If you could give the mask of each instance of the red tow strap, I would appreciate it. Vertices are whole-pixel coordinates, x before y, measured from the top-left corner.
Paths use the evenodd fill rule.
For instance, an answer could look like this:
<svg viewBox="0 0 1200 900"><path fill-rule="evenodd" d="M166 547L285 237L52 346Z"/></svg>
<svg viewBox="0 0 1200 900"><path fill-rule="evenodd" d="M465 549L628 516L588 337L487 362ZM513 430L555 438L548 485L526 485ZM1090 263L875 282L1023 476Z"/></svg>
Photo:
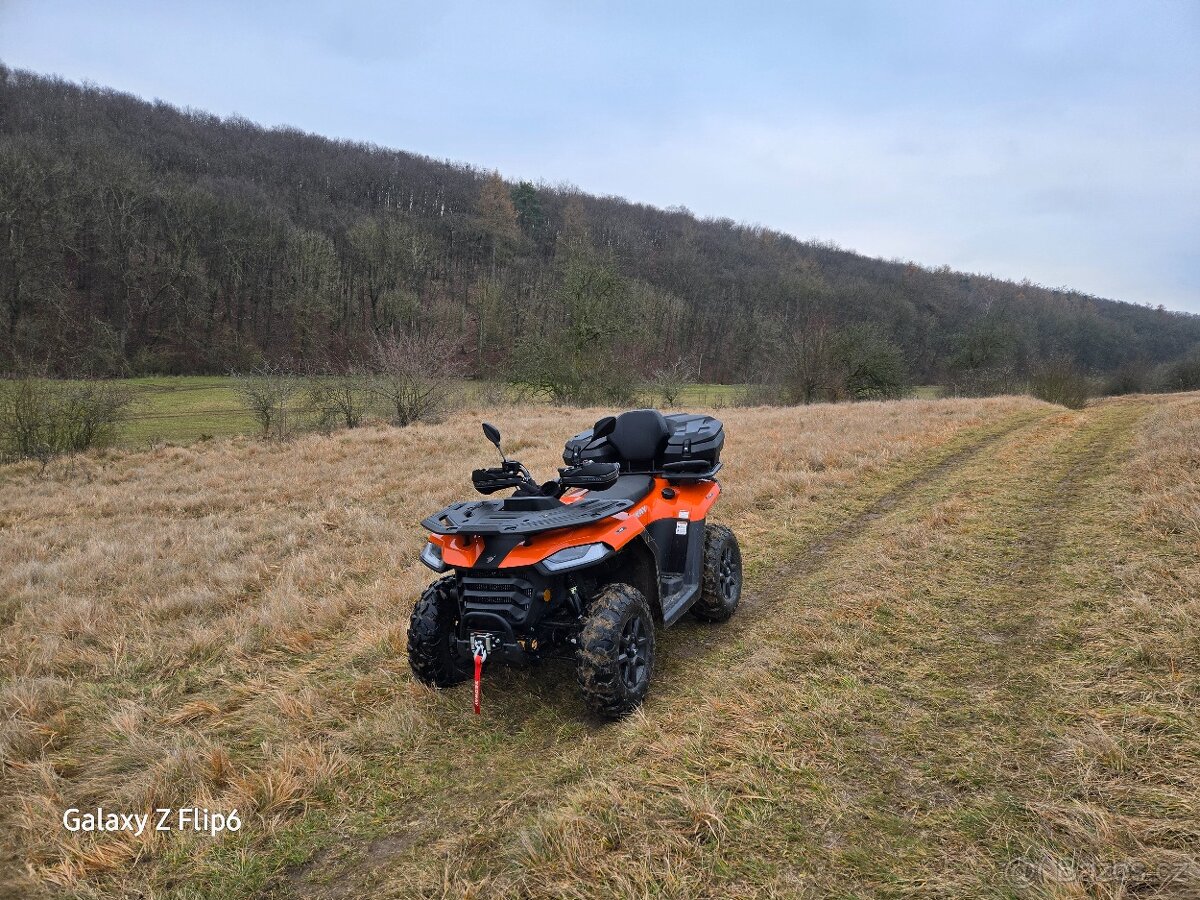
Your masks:
<svg viewBox="0 0 1200 900"><path fill-rule="evenodd" d="M484 658L481 654L476 653L474 657L474 710L475 714L481 714L481 683L482 669Z"/></svg>

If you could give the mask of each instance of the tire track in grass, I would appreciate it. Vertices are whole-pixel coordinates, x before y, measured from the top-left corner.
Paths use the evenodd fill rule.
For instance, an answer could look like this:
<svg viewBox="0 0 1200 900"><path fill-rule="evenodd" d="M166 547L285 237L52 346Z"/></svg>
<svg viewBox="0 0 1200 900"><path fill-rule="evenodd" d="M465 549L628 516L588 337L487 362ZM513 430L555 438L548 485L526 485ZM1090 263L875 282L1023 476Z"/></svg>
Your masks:
<svg viewBox="0 0 1200 900"><path fill-rule="evenodd" d="M414 830L402 836L392 835L365 842L344 861L317 859L275 886L280 894L327 895L308 880L310 875L334 885L332 896L352 895L376 879L385 870L437 860L439 866L458 851L452 846L466 833L468 842L527 818L530 809L549 801L585 774L594 775L606 749L622 741L616 725L592 731L576 726L540 733L537 713L512 720L513 702L532 688L540 702L566 708L562 715L587 720L574 692L574 679L568 666L549 665L531 675L494 683L489 693L507 721L484 719L483 727L502 730L505 742L489 742L485 749L472 751L471 738L480 734L474 723L463 723L456 692L439 695L442 707L432 712L445 723L439 754L458 743L464 756L475 755L484 764L471 777L448 780L437 777L432 760L421 780L439 783L437 804L448 813L436 822L410 821ZM789 585L822 569L838 550L857 539L876 522L929 484L949 478L989 448L1045 421L1049 412L1039 411L1014 415L929 464L929 455L900 464L916 471L878 496L854 499L857 509L848 520L834 525L803 545L790 541L786 523L780 523L779 545L786 549L785 557L748 580L745 606L726 625L682 624L662 633L659 658L666 663L659 671L646 716L679 705L695 688L693 674L722 668L767 621L768 615L787 599ZM417 789L399 801L396 820L418 815L423 791ZM483 797L491 812L476 816L473 808ZM547 688L545 683L558 674L565 686ZM532 768L522 757L537 754L538 765ZM700 648L690 653L683 652L687 646Z"/></svg>
<svg viewBox="0 0 1200 900"><path fill-rule="evenodd" d="M742 600L737 611L729 622L719 626L696 622L689 618L663 633L660 642L671 651L667 665L698 657L702 662L713 649L725 642L730 631L738 635L746 635L788 597L787 586L820 570L839 549L854 541L877 521L934 482L945 480L996 445L1045 422L1046 414L1036 416L1018 415L998 428L990 429L981 437L951 452L935 463L924 468L875 499L848 519L834 526L803 546L799 553L788 554L744 587ZM661 682L663 674L679 679L685 672L672 667L658 673L657 677ZM689 644L698 649L689 652L686 648Z"/></svg>
<svg viewBox="0 0 1200 900"><path fill-rule="evenodd" d="M1025 445L1015 442L987 460L969 464L957 480L932 484L918 502L888 518L884 535L863 537L882 544L872 559L855 544L843 549L841 570L801 578L795 587L818 610L814 623L802 630L817 647L798 646L787 665L816 672L817 686L798 695L838 710L836 728L797 740L820 741L813 780L837 803L824 821L820 799L776 806L758 827L783 832L819 830L822 855L793 863L796 883L812 880L815 891L893 895L1008 896L1024 892L1010 878L1006 855L1040 843L1060 849L1074 847L1069 836L1054 835L1035 812L1043 799L1069 787L1070 778L1046 743L1052 725L1070 718L1071 705L1060 689L1067 672L1057 652L1070 637L1072 600L1097 588L1094 580L1072 585L1066 566L1081 555L1079 547L1062 548L1064 530L1094 485L1112 469L1138 418L1117 406L1053 421ZM942 522L931 535L921 531L930 520ZM734 877L745 891L753 876Z"/></svg>
<svg viewBox="0 0 1200 900"><path fill-rule="evenodd" d="M776 565L770 575L760 579L769 584L778 584L783 580L794 580L812 574L825 564L832 553L856 539L875 522L933 482L948 478L975 458L1017 433L1040 424L1044 419L1021 416L974 442L954 451L933 465L920 471L875 500L849 520L837 525L807 545L798 557L788 559ZM760 584L759 590L751 593L739 607L737 617L749 613L755 620L765 612Z"/></svg>

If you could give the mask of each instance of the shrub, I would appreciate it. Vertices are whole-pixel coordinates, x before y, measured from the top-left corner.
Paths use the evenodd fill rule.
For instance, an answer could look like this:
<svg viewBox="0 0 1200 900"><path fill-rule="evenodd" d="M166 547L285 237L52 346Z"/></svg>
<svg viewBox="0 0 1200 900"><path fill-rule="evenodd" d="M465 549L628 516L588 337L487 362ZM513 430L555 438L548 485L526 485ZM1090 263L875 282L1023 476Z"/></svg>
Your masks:
<svg viewBox="0 0 1200 900"><path fill-rule="evenodd" d="M372 374L369 385L370 392L388 407L394 424L399 426L440 420L456 391L455 382L462 369L454 341L445 335L432 332L422 334L401 332L376 339L370 359Z"/></svg>
<svg viewBox="0 0 1200 900"><path fill-rule="evenodd" d="M907 373L902 351L879 327L870 324L852 326L841 330L835 337L833 351L846 393L855 400L895 399L903 396L907 390Z"/></svg>
<svg viewBox="0 0 1200 900"><path fill-rule="evenodd" d="M780 406L791 405L795 403L794 395L786 388L768 381L747 384L738 388L730 397L730 405L735 407Z"/></svg>
<svg viewBox="0 0 1200 900"><path fill-rule="evenodd" d="M790 344L787 366L782 382L782 395L796 403L835 402L845 399L862 400L899 398L907 391L907 373L902 351L881 329L873 325L856 325L833 331L820 324L796 333Z"/></svg>
<svg viewBox="0 0 1200 900"><path fill-rule="evenodd" d="M355 428L362 424L370 397L370 381L360 371L353 371L346 374L330 376L311 376L306 380L305 403L318 428L328 430L339 427Z"/></svg>
<svg viewBox="0 0 1200 900"><path fill-rule="evenodd" d="M947 389L950 396L967 397L978 397L1019 394L1023 392L1026 385L1014 366L1009 364L999 364L990 366L956 369L950 377Z"/></svg>
<svg viewBox="0 0 1200 900"><path fill-rule="evenodd" d="M1092 385L1089 379L1078 371L1070 361L1061 359L1050 362L1039 369L1029 381L1029 391L1034 397L1073 409L1083 409L1092 393Z"/></svg>
<svg viewBox="0 0 1200 900"><path fill-rule="evenodd" d="M298 379L283 367L270 364L263 364L245 375L237 376L235 390L242 404L258 424L263 438L283 441L294 428L294 412L290 405L302 388Z"/></svg>
<svg viewBox="0 0 1200 900"><path fill-rule="evenodd" d="M1144 364L1136 363L1126 363L1121 366L1105 380L1103 387L1103 393L1108 396L1113 396L1148 392L1151 388L1150 372Z"/></svg>
<svg viewBox="0 0 1200 900"><path fill-rule="evenodd" d="M597 347L590 353L581 352L561 342L530 339L520 344L514 357L511 381L520 397L545 401L557 405L593 406L598 405L628 405L636 400L636 385L630 366L620 361L615 354Z"/></svg>
<svg viewBox="0 0 1200 900"><path fill-rule="evenodd" d="M1154 390L1162 392L1185 391L1200 390L1200 348L1183 358L1160 368L1154 379Z"/></svg>
<svg viewBox="0 0 1200 900"><path fill-rule="evenodd" d="M6 380L0 388L0 457L7 459L37 458L44 464L57 455L82 451L111 444L118 428L126 420L134 395L127 387L100 381L68 382L29 377Z"/></svg>

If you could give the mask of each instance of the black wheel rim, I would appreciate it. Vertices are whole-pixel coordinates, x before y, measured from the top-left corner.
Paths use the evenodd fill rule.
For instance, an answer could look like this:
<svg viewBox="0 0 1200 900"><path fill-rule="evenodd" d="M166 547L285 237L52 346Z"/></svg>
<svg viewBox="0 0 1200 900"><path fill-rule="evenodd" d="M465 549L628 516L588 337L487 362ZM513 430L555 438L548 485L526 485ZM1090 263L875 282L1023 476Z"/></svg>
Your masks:
<svg viewBox="0 0 1200 900"><path fill-rule="evenodd" d="M726 602L733 602L738 596L740 588L740 561L734 546L727 546L722 555L719 570L719 582L721 595Z"/></svg>
<svg viewBox="0 0 1200 900"><path fill-rule="evenodd" d="M645 678L648 665L650 636L641 616L637 614L627 622L622 632L619 649L618 662L621 678L628 689L636 689Z"/></svg>

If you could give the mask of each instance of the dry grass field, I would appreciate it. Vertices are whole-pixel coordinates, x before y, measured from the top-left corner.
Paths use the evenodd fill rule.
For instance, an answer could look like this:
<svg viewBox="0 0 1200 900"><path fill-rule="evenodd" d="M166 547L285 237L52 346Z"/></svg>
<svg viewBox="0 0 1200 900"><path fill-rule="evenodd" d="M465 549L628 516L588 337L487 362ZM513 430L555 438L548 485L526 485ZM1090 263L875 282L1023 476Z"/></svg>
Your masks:
<svg viewBox="0 0 1200 900"><path fill-rule="evenodd" d="M1021 398L722 410L728 437L717 518L738 529L748 570L743 609L726 625L682 624L660 636L660 667L645 710L615 726L587 718L567 665L490 675L482 717L472 716L466 689L438 693L413 683L404 654L406 618L429 573L416 562L425 513L470 493L469 470L493 458L477 427L486 416L506 433L506 451L549 474L565 439L601 412L529 406L467 411L446 425L361 429L270 445L243 438L86 457L0 468L0 895L18 897L431 897L1200 896L1200 395L1098 401L1079 413ZM70 834L61 823L67 807L130 812L187 805L240 813L237 833Z"/></svg>

